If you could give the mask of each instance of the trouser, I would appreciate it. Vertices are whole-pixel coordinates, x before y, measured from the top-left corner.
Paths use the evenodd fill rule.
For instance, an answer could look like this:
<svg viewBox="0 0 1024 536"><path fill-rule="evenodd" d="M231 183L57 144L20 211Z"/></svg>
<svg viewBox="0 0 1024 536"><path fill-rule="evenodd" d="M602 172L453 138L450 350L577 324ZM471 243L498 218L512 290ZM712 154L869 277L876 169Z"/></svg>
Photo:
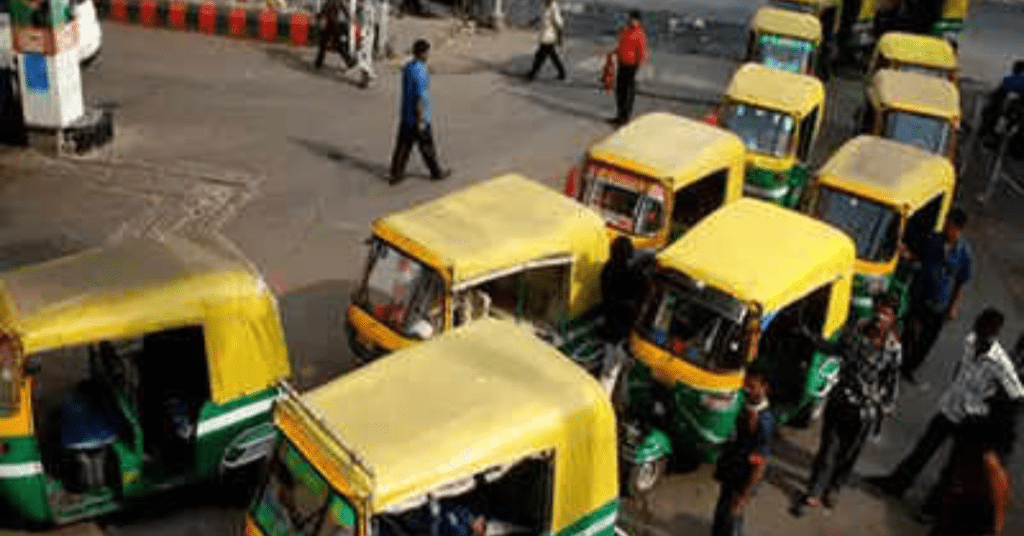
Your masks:
<svg viewBox="0 0 1024 536"><path fill-rule="evenodd" d="M914 372L924 361L934 345L946 320L946 311L936 312L927 306L915 300L908 311L902 338L903 352L902 371L909 374Z"/></svg>
<svg viewBox="0 0 1024 536"><path fill-rule="evenodd" d="M899 464L891 475L892 482L897 490L901 493L911 486L923 468L947 439L957 431L959 425L951 421L940 412L931 420L924 434L918 441L913 449Z"/></svg>
<svg viewBox="0 0 1024 536"><path fill-rule="evenodd" d="M719 499L716 505L712 530L712 536L742 536L743 532L743 513L734 514L732 510L732 505L739 491L736 484L728 482L721 482Z"/></svg>
<svg viewBox="0 0 1024 536"><path fill-rule="evenodd" d="M861 409L839 398L832 398L828 402L824 413L819 448L813 463L808 492L808 497L816 497L837 492L846 482L875 423L866 421L861 417Z"/></svg>
<svg viewBox="0 0 1024 536"><path fill-rule="evenodd" d="M320 33L319 40L318 51L314 63L314 67L318 69L322 67L329 47L335 49L342 58L347 66L351 66L354 61L347 51L343 39L343 32L339 29L326 29Z"/></svg>
<svg viewBox="0 0 1024 536"><path fill-rule="evenodd" d="M428 124L421 132L415 125L408 125L403 123L399 128L391 165L391 178L396 179L404 176L410 153L414 144L418 146L421 155L433 178L439 178L443 175L437 160L436 150L432 134L431 128Z"/></svg>
<svg viewBox="0 0 1024 536"><path fill-rule="evenodd" d="M528 75L528 79L533 79L539 71L546 59L550 57L558 73L560 79L566 78L566 71L558 55L555 44L549 44L543 43L538 46L535 54L532 68Z"/></svg>
<svg viewBox="0 0 1024 536"><path fill-rule="evenodd" d="M405 13L417 15L422 14L424 10L421 0L402 0L402 9Z"/></svg>
<svg viewBox="0 0 1024 536"><path fill-rule="evenodd" d="M635 99L637 66L625 65L620 64L617 69L616 86L617 119L624 122L631 118Z"/></svg>

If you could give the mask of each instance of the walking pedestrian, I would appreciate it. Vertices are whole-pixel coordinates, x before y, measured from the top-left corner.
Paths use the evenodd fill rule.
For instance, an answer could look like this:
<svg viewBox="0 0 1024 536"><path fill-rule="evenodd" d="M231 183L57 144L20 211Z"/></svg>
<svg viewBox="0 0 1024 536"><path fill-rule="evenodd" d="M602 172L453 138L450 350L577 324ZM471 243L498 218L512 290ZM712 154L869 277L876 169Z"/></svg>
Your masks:
<svg viewBox="0 0 1024 536"><path fill-rule="evenodd" d="M990 402L1001 390L1004 397L1011 400L1024 399L1024 389L1012 363L997 339L1004 323L1004 315L996 309L986 308L975 320L972 332L965 338L963 355L954 372L954 379L939 400L939 411L930 421L925 432L911 451L889 475L867 479L870 483L884 492L899 497L909 488L926 464L949 437L957 433L962 422L969 416L983 417L989 413ZM930 496L933 503L936 492L934 488Z"/></svg>
<svg viewBox="0 0 1024 536"><path fill-rule="evenodd" d="M983 418L970 418L966 420L958 437L950 461L949 479L943 490L941 502L941 512L930 536L1002 536L1004 532L1006 513L1010 503L1012 488L1004 463L1011 452L1015 439L1015 408L1010 405L993 405L990 414Z"/></svg>
<svg viewBox="0 0 1024 536"><path fill-rule="evenodd" d="M904 255L919 262L920 266L915 275L910 290L910 303L902 338L905 350L902 371L904 378L911 383L916 383L915 372L924 361L934 345L946 321L955 318L963 286L972 277L973 253L962 232L967 220L966 214L958 208L950 210L942 234L929 231L922 233L908 233L908 243L902 249Z"/></svg>
<svg viewBox="0 0 1024 536"><path fill-rule="evenodd" d="M558 55L557 47L562 44L564 33L564 23L559 6L556 0L545 0L546 5L543 13L540 18L541 28L538 47L535 54L532 67L526 77L527 81L532 81L542 66L545 60L550 57L558 73L558 80L566 80L566 71Z"/></svg>
<svg viewBox="0 0 1024 536"><path fill-rule="evenodd" d="M616 55L617 59L616 92L617 115L611 122L616 125L622 125L628 122L632 115L636 91L636 77L638 70L646 61L648 57L647 39L641 20L640 11L633 10L629 12L629 17L626 27L620 32Z"/></svg>
<svg viewBox="0 0 1024 536"><path fill-rule="evenodd" d="M806 506L816 507L820 504L830 509L834 506L836 495L851 473L866 441L872 433L878 433L884 415L892 412L897 398L901 355L901 346L894 329L896 303L894 298L888 296L878 301L872 318L858 324L855 332L835 343L821 340L819 336L814 336L816 345L822 352L842 357L839 381L830 393L824 413L818 452L814 460L808 488L790 511L799 517Z"/></svg>
<svg viewBox="0 0 1024 536"><path fill-rule="evenodd" d="M775 424L774 414L769 406L767 377L763 371L753 368L748 371L744 381L745 405L737 419L735 435L731 441L724 446L714 475L720 484L720 495L715 509L712 536L736 536L743 533L743 510L750 501L766 471Z"/></svg>
<svg viewBox="0 0 1024 536"><path fill-rule="evenodd" d="M352 19L344 0L326 0L317 16L320 32L318 50L314 63L314 68L318 70L322 68L328 49L335 49L350 70L357 62L349 52L348 25Z"/></svg>
<svg viewBox="0 0 1024 536"><path fill-rule="evenodd" d="M413 58L403 67L399 130L391 164L390 184L396 184L403 180L408 159L413 145L417 145L433 180L440 180L449 176L451 171L442 169L437 161L436 150L431 130L430 113L429 73L426 65L430 46L426 40L420 39L413 44Z"/></svg>

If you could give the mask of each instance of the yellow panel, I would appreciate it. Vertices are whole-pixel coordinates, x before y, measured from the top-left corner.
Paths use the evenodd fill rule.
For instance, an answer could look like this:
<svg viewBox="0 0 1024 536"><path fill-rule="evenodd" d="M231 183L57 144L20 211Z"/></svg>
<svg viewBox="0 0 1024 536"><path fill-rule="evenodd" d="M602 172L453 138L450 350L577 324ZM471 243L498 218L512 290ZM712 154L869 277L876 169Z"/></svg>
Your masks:
<svg viewBox="0 0 1024 536"><path fill-rule="evenodd" d="M348 318L357 334L364 337L374 344L390 352L415 344L413 340L404 338L360 308L354 305L350 305L347 310Z"/></svg>
<svg viewBox="0 0 1024 536"><path fill-rule="evenodd" d="M363 458L375 472L374 511L380 511L497 464L513 462L528 454L555 449L556 489L553 528L554 532L617 496L617 457L614 416L607 395L588 373L529 332L511 323L484 319L397 352L302 395L302 403L323 418L325 424Z"/></svg>
<svg viewBox="0 0 1024 536"><path fill-rule="evenodd" d="M890 69L880 69L873 75L868 91L869 96L877 107L883 110L893 108L919 114L944 118L957 125L961 115L960 95L956 86L948 80L916 72L898 71Z"/></svg>
<svg viewBox="0 0 1024 536"><path fill-rule="evenodd" d="M817 107L824 103L825 95L824 87L819 79L813 76L771 69L761 64L747 63L740 67L734 75L725 93L726 101L745 103L794 114L797 119L801 119Z"/></svg>
<svg viewBox="0 0 1024 536"><path fill-rule="evenodd" d="M879 40L877 47L879 53L885 57L903 64L919 65L935 69L954 70L958 69L958 60L956 52L947 40L940 37L900 32L887 32Z"/></svg>
<svg viewBox="0 0 1024 536"><path fill-rule="evenodd" d="M290 365L275 300L269 295L226 301L211 305L208 309L204 331L211 374L212 400L221 404L241 396L257 393L290 376Z"/></svg>
<svg viewBox="0 0 1024 536"><path fill-rule="evenodd" d="M843 144L825 163L817 173L820 184L829 185L899 208L906 205L912 213L939 194L951 194L955 186L955 171L948 158L930 153L919 148L875 136L861 135Z"/></svg>
<svg viewBox="0 0 1024 536"><path fill-rule="evenodd" d="M661 383L672 388L677 382L705 391L732 392L742 387L744 373L740 371L729 373L718 373L705 370L700 368L674 356L670 353L645 340L633 331L631 338L632 348L637 359L649 366L655 378Z"/></svg>
<svg viewBox="0 0 1024 536"><path fill-rule="evenodd" d="M821 22L817 17L809 14L804 14L778 8L765 6L759 9L753 18L752 25L758 33L765 33L781 35L809 41L816 45L820 43L822 36Z"/></svg>
<svg viewBox="0 0 1024 536"><path fill-rule="evenodd" d="M7 417L0 417L0 439L30 436L34 434L34 422L32 416L32 400L31 396L32 386L31 381L25 381L20 390L20 396L19 409L18 413Z"/></svg>
<svg viewBox="0 0 1024 536"><path fill-rule="evenodd" d="M942 18L949 20L961 20L965 19L969 8L969 0L946 0L944 6Z"/></svg>
<svg viewBox="0 0 1024 536"><path fill-rule="evenodd" d="M766 311L776 310L789 304L828 282L853 275L855 248L851 239L841 231L807 216L760 200L742 198L714 212L658 255L659 265L675 270L720 289L744 301L755 301Z"/></svg>

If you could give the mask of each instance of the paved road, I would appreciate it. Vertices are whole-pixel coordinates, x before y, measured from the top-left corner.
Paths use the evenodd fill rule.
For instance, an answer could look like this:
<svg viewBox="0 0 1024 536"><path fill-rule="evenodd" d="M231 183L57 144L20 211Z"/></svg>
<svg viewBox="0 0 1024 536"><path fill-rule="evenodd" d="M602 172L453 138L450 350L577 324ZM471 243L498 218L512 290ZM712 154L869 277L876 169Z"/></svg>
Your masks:
<svg viewBox="0 0 1024 536"><path fill-rule="evenodd" d="M531 35L510 34L457 40L436 58L433 84L435 123L443 157L457 173L440 185L416 176L393 188L383 181L393 136L396 78L390 70L370 92L356 89L340 71L308 72L310 52L165 31L106 26L104 59L84 77L89 102L116 110L118 127L117 143L95 162L74 166L1 153L0 188L0 261L5 267L46 258L149 226L199 225L222 230L249 254L280 293L288 342L299 382L308 387L351 367L344 339L341 312L362 264L362 241L373 218L505 171L518 170L554 186L587 144L610 131L603 120L611 114L610 98L595 87L599 46L576 40L570 46L574 77L571 85L542 81L529 86L509 76L525 69L534 41ZM853 490L834 514L815 514L796 522L784 512L788 493L805 475L816 441L813 431L786 431L771 485L765 486L749 516L761 534L920 534L924 530L909 520L906 507ZM1024 315L1024 253L1020 236L1024 223L1008 217L1012 200L1003 199L969 229L982 259L976 283L967 290L964 319L993 302L1008 311L1014 336ZM236 535L240 510L199 489L170 495L131 514L107 520L110 535ZM729 60L659 52L645 88L674 98L641 97L640 110L664 108L688 115L699 115L722 86L735 64ZM643 504L632 505L651 536L706 533L715 492L705 470L672 477ZM938 387L905 390L899 415L889 423L880 443L871 446L858 470L867 475L886 469L916 436L933 409ZM971 30L963 51L969 69L998 74L991 51L1009 49L986 31ZM949 329L923 374L935 386L944 382L966 321L959 321ZM832 89L833 118L848 118L852 82L846 81ZM1008 534L1024 534L1024 509L1018 492ZM1021 19L995 14L994 27L1005 33L1021 26ZM436 35L436 24L405 27L404 36ZM210 177L232 177L237 186L226 191L208 186ZM1015 482L1024 482L1021 463L1014 464Z"/></svg>

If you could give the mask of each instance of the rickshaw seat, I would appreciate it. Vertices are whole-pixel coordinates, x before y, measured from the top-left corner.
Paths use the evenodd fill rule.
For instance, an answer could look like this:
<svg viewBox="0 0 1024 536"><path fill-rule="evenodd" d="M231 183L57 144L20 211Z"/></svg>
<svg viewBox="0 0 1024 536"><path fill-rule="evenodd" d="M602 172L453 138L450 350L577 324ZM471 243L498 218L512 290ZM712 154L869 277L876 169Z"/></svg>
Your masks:
<svg viewBox="0 0 1024 536"><path fill-rule="evenodd" d="M61 417L60 424L61 446L66 449L77 450L97 449L113 443L117 438L120 431L119 420L94 396L80 389L66 396L62 402L60 413Z"/></svg>

